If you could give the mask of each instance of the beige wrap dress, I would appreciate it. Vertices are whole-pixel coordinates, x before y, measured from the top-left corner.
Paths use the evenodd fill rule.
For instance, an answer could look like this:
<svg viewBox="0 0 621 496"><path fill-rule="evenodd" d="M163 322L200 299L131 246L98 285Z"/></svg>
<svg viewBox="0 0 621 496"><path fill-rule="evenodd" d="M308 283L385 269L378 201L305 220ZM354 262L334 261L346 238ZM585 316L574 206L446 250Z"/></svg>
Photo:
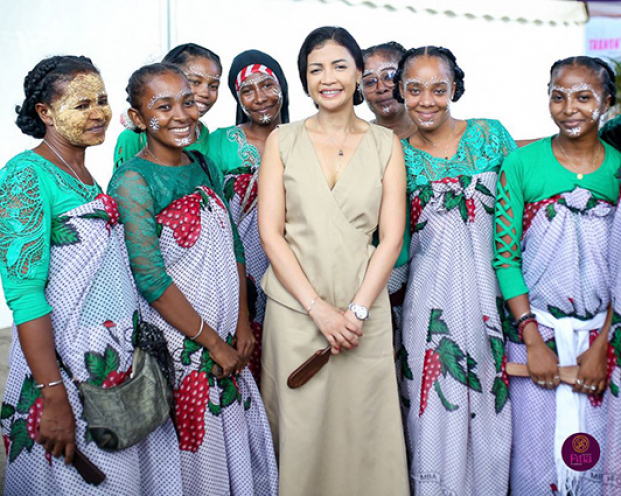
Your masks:
<svg viewBox="0 0 621 496"><path fill-rule="evenodd" d="M327 341L301 305L281 284L270 265L261 283L268 297L264 330L262 376L261 388L279 459L281 496L404 496L409 494L405 448L393 357L391 319L388 293L384 289L370 310L370 318L364 325L359 347L331 357L327 365L303 387L293 390L286 386L287 376L316 351L327 346ZM303 121L281 126L279 132L279 149L284 168L284 182L286 193L285 238L311 284L323 299L341 309L347 309L362 282L374 249L371 238L377 229L382 196L382 178L392 152L393 141L392 132L372 124L333 189L329 187Z"/></svg>

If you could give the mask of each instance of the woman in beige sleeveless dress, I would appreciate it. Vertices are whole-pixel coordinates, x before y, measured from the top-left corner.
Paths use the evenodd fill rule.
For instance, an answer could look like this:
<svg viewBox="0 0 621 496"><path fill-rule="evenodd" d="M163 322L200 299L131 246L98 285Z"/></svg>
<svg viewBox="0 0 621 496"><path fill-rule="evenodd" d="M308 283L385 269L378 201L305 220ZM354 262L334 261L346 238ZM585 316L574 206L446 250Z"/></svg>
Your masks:
<svg viewBox="0 0 621 496"><path fill-rule="evenodd" d="M401 248L405 219L405 173L401 146L392 132L356 118L352 105L363 101L356 85L361 79L363 64L359 47L349 33L341 28L318 28L308 36L301 49L298 62L303 85L319 109L317 114L309 119L280 127L268 139L259 177L259 230L264 247L271 264L261 284L268 296L263 344L262 393L280 460L280 496L404 496L409 493L405 449L393 360L390 307L385 285ZM287 376L315 352L330 344L334 356L308 383L298 389L287 388ZM379 228L379 246L372 246L373 234Z"/></svg>

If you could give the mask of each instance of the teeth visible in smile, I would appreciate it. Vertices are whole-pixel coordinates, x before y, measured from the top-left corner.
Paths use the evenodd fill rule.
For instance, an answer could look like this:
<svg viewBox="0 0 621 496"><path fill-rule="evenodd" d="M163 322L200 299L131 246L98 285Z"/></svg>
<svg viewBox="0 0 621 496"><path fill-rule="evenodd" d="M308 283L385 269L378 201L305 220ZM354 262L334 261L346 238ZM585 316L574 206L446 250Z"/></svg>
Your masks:
<svg viewBox="0 0 621 496"><path fill-rule="evenodd" d="M196 102L196 105L199 110L205 110L207 107L208 106L202 103Z"/></svg>
<svg viewBox="0 0 621 496"><path fill-rule="evenodd" d="M336 94L340 92L340 90L325 90L321 92L321 93L325 95L332 95Z"/></svg>
<svg viewBox="0 0 621 496"><path fill-rule="evenodd" d="M189 132L189 126L185 126L187 127L171 129L171 132L181 134Z"/></svg>

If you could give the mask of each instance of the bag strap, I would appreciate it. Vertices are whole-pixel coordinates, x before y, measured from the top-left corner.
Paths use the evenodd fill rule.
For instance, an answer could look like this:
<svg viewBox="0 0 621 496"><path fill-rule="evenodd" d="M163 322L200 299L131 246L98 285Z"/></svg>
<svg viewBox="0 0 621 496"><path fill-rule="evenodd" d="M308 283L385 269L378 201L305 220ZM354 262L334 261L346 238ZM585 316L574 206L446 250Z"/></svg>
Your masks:
<svg viewBox="0 0 621 496"><path fill-rule="evenodd" d="M79 384L79 382L68 367L64 362L61 357L56 348L55 349L56 359L60 370L65 372L69 377L75 384Z"/></svg>
<svg viewBox="0 0 621 496"><path fill-rule="evenodd" d="M203 170L207 175L212 185L214 183L210 169L210 168L204 155L196 150L192 150L187 152L192 157L197 161Z"/></svg>

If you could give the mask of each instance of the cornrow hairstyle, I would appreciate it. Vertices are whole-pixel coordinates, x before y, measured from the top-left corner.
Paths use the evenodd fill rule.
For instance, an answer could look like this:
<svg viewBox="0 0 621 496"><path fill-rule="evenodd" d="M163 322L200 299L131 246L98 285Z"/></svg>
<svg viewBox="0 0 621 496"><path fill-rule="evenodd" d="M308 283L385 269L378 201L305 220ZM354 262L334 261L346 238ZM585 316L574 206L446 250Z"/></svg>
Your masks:
<svg viewBox="0 0 621 496"><path fill-rule="evenodd" d="M369 57L377 53L382 54L388 57L393 57L400 60L402 56L406 53L406 49L402 45L397 42L393 41L387 42L372 46L367 48L362 51L363 59L366 62Z"/></svg>
<svg viewBox="0 0 621 496"><path fill-rule="evenodd" d="M350 33L345 29L341 27L329 26L324 26L314 30L307 36L302 45L298 57L298 67L299 75L305 92L308 96L307 68L308 64L308 56L313 50L320 47L328 41L333 41L343 47L350 53L354 60L357 68L364 73L364 63L361 49L356 41ZM360 105L364 100L361 91L355 90L353 100L354 105Z"/></svg>
<svg viewBox="0 0 621 496"><path fill-rule="evenodd" d="M192 58L199 57L208 59L214 61L217 65L221 73L222 71L222 64L219 56L210 50L194 43L187 43L178 46L169 51L164 57L162 61L164 63L168 63L180 66L185 66Z"/></svg>
<svg viewBox="0 0 621 496"><path fill-rule="evenodd" d="M135 109L140 110L140 100L144 93L144 87L153 77L171 72L180 75L185 79L187 79L182 70L177 66L170 63L165 63L155 63L143 66L137 70L130 76L126 89L127 96L126 101ZM137 133L144 132L135 125L132 130Z"/></svg>
<svg viewBox="0 0 621 496"><path fill-rule="evenodd" d="M433 46L427 46L423 47L408 49L401 59L395 77L394 97L399 103L404 103L404 99L400 96L399 88L403 78L405 67L409 60L413 59L420 56L433 56L442 59L447 65L455 83L455 92L452 99L453 102L457 102L461 97L465 91L465 87L464 83L465 73L457 64L454 54L448 48Z"/></svg>
<svg viewBox="0 0 621 496"><path fill-rule="evenodd" d="M550 70L550 81L548 84L548 90L549 92L552 80L556 71L565 66L580 66L588 68L596 74L600 80L605 93L604 98L611 97L610 105L613 106L616 102L616 96L615 75L613 70L606 62L599 58L586 56L576 56L566 58L561 60L557 60L552 66Z"/></svg>
<svg viewBox="0 0 621 496"><path fill-rule="evenodd" d="M71 81L77 74L91 73L100 74L90 59L84 56L54 56L42 60L28 73L24 80L23 86L25 98L22 104L15 107L17 115L16 124L24 134L40 139L45 136L46 126L40 118L35 108L38 103L50 104L59 94L59 84Z"/></svg>

